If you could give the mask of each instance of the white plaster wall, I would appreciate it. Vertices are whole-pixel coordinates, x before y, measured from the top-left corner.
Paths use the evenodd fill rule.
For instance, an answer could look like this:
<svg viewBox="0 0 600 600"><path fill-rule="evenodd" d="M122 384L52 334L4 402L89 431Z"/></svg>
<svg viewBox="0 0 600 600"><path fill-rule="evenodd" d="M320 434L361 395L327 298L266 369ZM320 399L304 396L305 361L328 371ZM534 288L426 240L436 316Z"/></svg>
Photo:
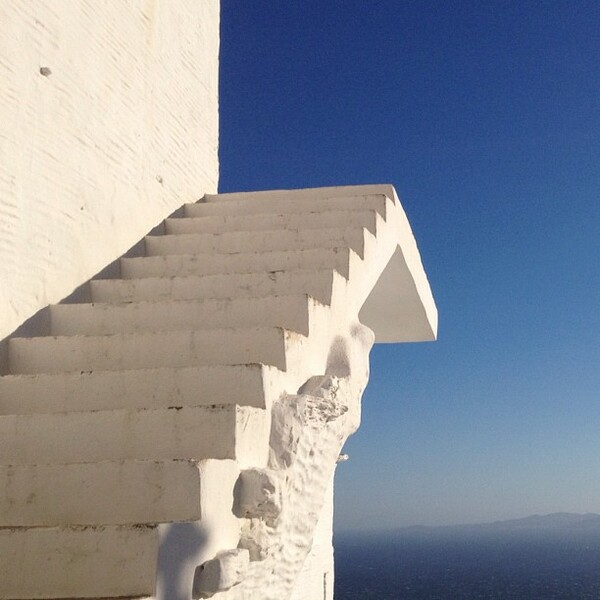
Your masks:
<svg viewBox="0 0 600 600"><path fill-rule="evenodd" d="M234 486L239 475L238 465L234 461L224 460L206 460L199 463L201 478L201 520L196 522L166 523L159 526L160 543L158 557L157 589L153 600L191 600L191 592L195 573L198 566L211 559L221 550L235 548L239 540L240 521L232 513Z"/></svg>
<svg viewBox="0 0 600 600"><path fill-rule="evenodd" d="M191 201L217 189L219 0L141 0L117 1L79 0L0 1L0 339L9 334L26 319L48 303L57 302L129 248L151 228L184 201ZM40 68L50 69L44 77Z"/></svg>
<svg viewBox="0 0 600 600"><path fill-rule="evenodd" d="M312 548L304 563L303 568L296 581L290 600L333 600L334 567L332 537L333 533L333 478L317 525L315 529Z"/></svg>

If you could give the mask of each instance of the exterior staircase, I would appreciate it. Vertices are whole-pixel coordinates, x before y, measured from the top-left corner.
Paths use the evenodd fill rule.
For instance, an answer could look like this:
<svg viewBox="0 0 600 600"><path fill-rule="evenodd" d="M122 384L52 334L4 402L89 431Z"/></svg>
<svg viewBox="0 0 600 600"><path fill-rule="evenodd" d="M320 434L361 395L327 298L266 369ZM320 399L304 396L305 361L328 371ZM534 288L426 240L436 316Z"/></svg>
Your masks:
<svg viewBox="0 0 600 600"><path fill-rule="evenodd" d="M0 599L135 598L289 598L310 549L314 524L303 528L294 557L283 556L280 546L295 522L309 523L323 502L341 445L358 424L359 412L349 404L353 417L343 427L342 391L358 402L366 381L366 367L358 373L372 342L359 323L373 330L377 342L434 340L437 313L408 223L391 185L208 196L181 208L125 256L63 303L45 308L28 327L8 338L4 372L0 381ZM177 566L165 548L184 524L202 538ZM291 477L303 443L313 465L300 479ZM299 435L289 437L288 419L297 419ZM275 575L269 560L286 565ZM176 571L181 592L170 586Z"/></svg>

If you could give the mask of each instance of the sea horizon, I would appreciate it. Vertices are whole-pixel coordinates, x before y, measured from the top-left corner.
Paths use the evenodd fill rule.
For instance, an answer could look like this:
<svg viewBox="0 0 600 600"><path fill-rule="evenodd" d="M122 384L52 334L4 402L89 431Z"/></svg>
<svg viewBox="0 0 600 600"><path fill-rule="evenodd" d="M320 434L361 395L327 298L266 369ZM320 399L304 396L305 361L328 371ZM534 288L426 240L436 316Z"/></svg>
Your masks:
<svg viewBox="0 0 600 600"><path fill-rule="evenodd" d="M337 533L334 537L336 577L335 600L494 600L509 599L538 600L598 600L600 592L600 514L552 513L489 523L429 527L415 526L383 531Z"/></svg>

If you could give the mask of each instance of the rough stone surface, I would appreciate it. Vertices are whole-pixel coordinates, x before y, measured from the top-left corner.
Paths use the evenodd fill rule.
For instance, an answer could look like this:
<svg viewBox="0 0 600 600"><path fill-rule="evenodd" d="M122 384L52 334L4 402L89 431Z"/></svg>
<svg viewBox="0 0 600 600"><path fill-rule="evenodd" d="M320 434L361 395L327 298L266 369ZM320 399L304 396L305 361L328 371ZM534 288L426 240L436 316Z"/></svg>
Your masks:
<svg viewBox="0 0 600 600"><path fill-rule="evenodd" d="M289 598L312 546L314 531L325 504L337 457L347 437L358 427L360 420L360 398L368 379L368 354L374 338L372 332L363 326L356 324L350 328L347 337L337 339L332 347L325 375L307 383L304 393L285 397L273 407L270 467L283 472L281 513L275 522L258 519L249 519L243 529L241 544L249 549L252 560L249 575L232 597L241 598L260 597L266 599Z"/></svg>
<svg viewBox="0 0 600 600"><path fill-rule="evenodd" d="M278 471L254 468L242 471L238 482L237 501L234 511L239 517L264 519L266 521L274 521L279 515L281 511L281 483Z"/></svg>
<svg viewBox="0 0 600 600"><path fill-rule="evenodd" d="M244 580L248 573L249 557L248 551L244 549L235 549L219 553L214 559L206 562L197 568L193 589L193 598L208 598L219 592L227 591Z"/></svg>

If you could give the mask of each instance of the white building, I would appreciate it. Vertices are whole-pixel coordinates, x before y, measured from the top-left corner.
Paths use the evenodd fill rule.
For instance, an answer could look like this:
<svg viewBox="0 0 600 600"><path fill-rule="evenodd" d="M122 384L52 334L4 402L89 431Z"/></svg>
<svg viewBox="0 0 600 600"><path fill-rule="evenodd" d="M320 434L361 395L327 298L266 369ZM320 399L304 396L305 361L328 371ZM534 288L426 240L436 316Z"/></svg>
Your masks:
<svg viewBox="0 0 600 600"><path fill-rule="evenodd" d="M410 227L391 185L217 195L219 5L217 0L162 0L101 3L89 0L21 2L0 0L0 340L0 599L133 598L188 600L193 597L314 600L333 597L333 559L331 543L333 475L342 444L360 423L360 397L368 379L368 354L372 343L434 340L438 316Z"/></svg>

